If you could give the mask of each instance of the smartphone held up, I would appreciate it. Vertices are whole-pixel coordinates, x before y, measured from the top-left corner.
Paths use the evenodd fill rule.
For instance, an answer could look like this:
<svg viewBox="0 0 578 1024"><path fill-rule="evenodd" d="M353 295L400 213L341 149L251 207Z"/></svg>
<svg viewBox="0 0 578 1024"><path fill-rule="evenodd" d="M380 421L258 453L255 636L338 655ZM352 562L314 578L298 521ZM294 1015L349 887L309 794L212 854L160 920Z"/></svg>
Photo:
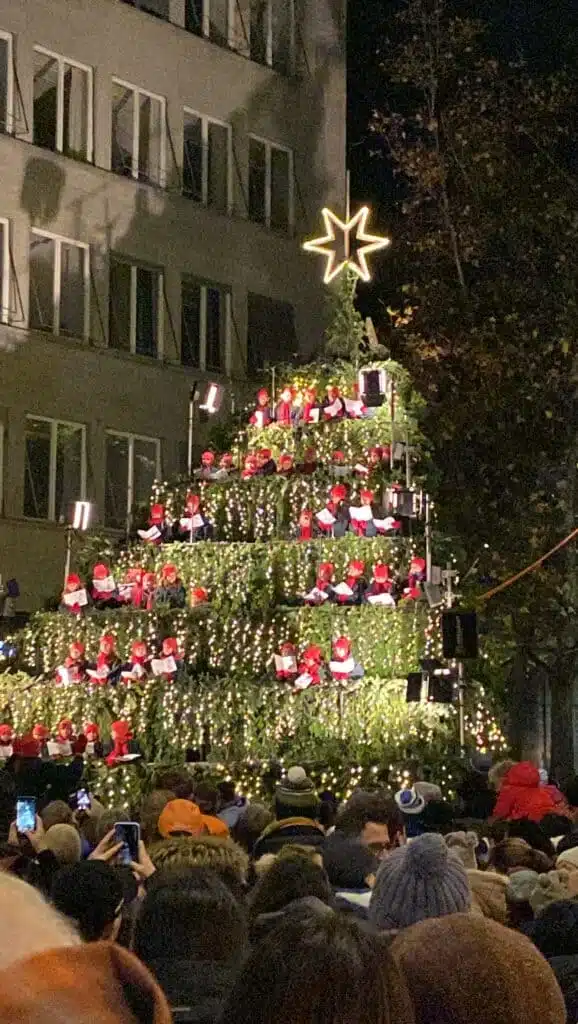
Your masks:
<svg viewBox="0 0 578 1024"><path fill-rule="evenodd" d="M140 825L136 822L117 822L114 827L114 844L123 843L118 855L119 861L124 864L137 863L139 862Z"/></svg>

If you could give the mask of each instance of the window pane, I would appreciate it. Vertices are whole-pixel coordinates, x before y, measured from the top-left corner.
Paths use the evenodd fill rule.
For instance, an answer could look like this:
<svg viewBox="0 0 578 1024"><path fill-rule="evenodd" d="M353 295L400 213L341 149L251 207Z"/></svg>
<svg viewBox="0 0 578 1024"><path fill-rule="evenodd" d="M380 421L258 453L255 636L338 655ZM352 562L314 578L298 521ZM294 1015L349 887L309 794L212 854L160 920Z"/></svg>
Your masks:
<svg viewBox="0 0 578 1024"><path fill-rule="evenodd" d="M105 526L113 528L123 529L126 525L127 517L129 452L129 440L125 437L109 434L106 439Z"/></svg>
<svg viewBox="0 0 578 1024"><path fill-rule="evenodd" d="M133 501L135 505L149 502L153 483L156 477L157 467L156 461L157 453L157 446L155 442L134 438L133 486Z"/></svg>
<svg viewBox="0 0 578 1024"><path fill-rule="evenodd" d="M109 346L130 352L131 342L131 332L130 328L131 316L131 268L129 264L120 262L112 261L110 267L109 290Z"/></svg>
<svg viewBox="0 0 578 1024"><path fill-rule="evenodd" d="M158 296L159 276L158 272L141 267L136 267L136 350L137 354L154 357L157 355L158 312Z"/></svg>
<svg viewBox="0 0 578 1024"><path fill-rule="evenodd" d="M148 13L156 16L165 20L168 20L169 16L169 0L139 0L138 7Z"/></svg>
<svg viewBox="0 0 578 1024"><path fill-rule="evenodd" d="M203 0L185 0L185 28L189 31L193 32L198 35L202 35L203 11Z"/></svg>
<svg viewBox="0 0 578 1024"><path fill-rule="evenodd" d="M9 123L8 96L8 86L10 70L10 63L9 44L8 40L0 38L0 131L5 131L12 126Z"/></svg>
<svg viewBox="0 0 578 1024"><path fill-rule="evenodd" d="M72 502L84 499L82 486L83 432L81 427L58 423L57 429L56 473L55 482L55 516L57 520L62 522L67 521L68 508Z"/></svg>
<svg viewBox="0 0 578 1024"><path fill-rule="evenodd" d="M221 342L224 320L224 311L222 311L222 294L219 289L207 286L206 291L206 365L208 370L219 370L221 366Z"/></svg>
<svg viewBox="0 0 578 1024"><path fill-rule="evenodd" d="M54 262L55 244L54 240L36 235L31 235L30 242L29 314L29 321L32 328L43 330L52 330L54 325Z"/></svg>
<svg viewBox="0 0 578 1024"><path fill-rule="evenodd" d="M272 66L286 75L291 69L291 26L292 6L289 0L271 0L272 8Z"/></svg>
<svg viewBox="0 0 578 1024"><path fill-rule="evenodd" d="M62 242L61 247L60 315L60 332L83 338L85 330L85 310L87 298L87 283L84 276L85 250L78 246Z"/></svg>
<svg viewBox="0 0 578 1024"><path fill-rule="evenodd" d="M249 162L249 214L251 220L261 223L265 223L266 217L265 195L266 181L266 149L264 144L254 139L250 139Z"/></svg>
<svg viewBox="0 0 578 1024"><path fill-rule="evenodd" d="M228 209L228 165L229 149L228 145L229 133L226 126L209 122L208 129L208 189L207 196L208 204L213 206L222 212L226 213Z"/></svg>
<svg viewBox="0 0 578 1024"><path fill-rule="evenodd" d="M133 172L133 161L134 139L133 128L135 99L133 90L113 82L112 113L111 168L115 173L131 176Z"/></svg>
<svg viewBox="0 0 578 1024"><path fill-rule="evenodd" d="M196 367L200 366L200 286L191 282L183 282L182 286L181 327L181 365Z"/></svg>
<svg viewBox="0 0 578 1024"><path fill-rule="evenodd" d="M35 51L34 56L33 116L33 141L36 145L55 150L57 143L57 100L58 78L58 63L55 59Z"/></svg>
<svg viewBox="0 0 578 1024"><path fill-rule="evenodd" d="M4 282L5 276L8 272L8 267L5 260L6 237L7 227L4 223L0 222L0 317L5 316L9 311L8 305L4 303ZM1 425L0 427L0 435L1 433ZM1 458L0 459L0 467L1 465Z"/></svg>
<svg viewBox="0 0 578 1024"><path fill-rule="evenodd" d="M202 124L201 119L192 115L185 113L184 120L183 153L183 194L197 201L202 201L203 196L202 185Z"/></svg>
<svg viewBox="0 0 578 1024"><path fill-rule="evenodd" d="M161 183L161 153L162 107L161 102L148 96L139 94L139 142L138 175L140 180L156 183Z"/></svg>
<svg viewBox="0 0 578 1024"><path fill-rule="evenodd" d="M288 152L272 147L271 154L271 227L287 232L289 228L289 173L290 161Z"/></svg>
<svg viewBox="0 0 578 1024"><path fill-rule="evenodd" d="M252 60L262 63L266 63L267 57L268 13L268 0L251 0L250 19L250 56Z"/></svg>
<svg viewBox="0 0 578 1024"><path fill-rule="evenodd" d="M26 426L25 472L24 491L24 517L37 518L47 519L49 515L50 448L51 430L51 422L28 418Z"/></svg>
<svg viewBox="0 0 578 1024"><path fill-rule="evenodd" d="M88 112L91 99L89 91L89 76L87 71L65 64L64 69L63 92L63 153L77 159L84 160L88 159Z"/></svg>
<svg viewBox="0 0 578 1024"><path fill-rule="evenodd" d="M210 23L209 36L211 40L219 45L224 46L228 46L228 14L229 0L210 0Z"/></svg>
<svg viewBox="0 0 578 1024"><path fill-rule="evenodd" d="M249 292L248 301L247 368L249 372L263 369L266 363L278 363L289 360L298 350L294 322L294 308L289 304Z"/></svg>

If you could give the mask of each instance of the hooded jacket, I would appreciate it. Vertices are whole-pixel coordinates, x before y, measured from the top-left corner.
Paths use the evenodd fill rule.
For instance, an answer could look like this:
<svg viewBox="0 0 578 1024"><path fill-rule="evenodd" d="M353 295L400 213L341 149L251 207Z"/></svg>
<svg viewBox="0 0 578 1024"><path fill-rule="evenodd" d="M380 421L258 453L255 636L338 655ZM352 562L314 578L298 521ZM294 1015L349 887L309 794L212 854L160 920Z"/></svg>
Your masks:
<svg viewBox="0 0 578 1024"><path fill-rule="evenodd" d="M312 819L304 817L293 817L272 822L263 832L255 844L253 851L253 860L256 861L266 854L276 854L286 845L297 844L301 845L319 847L323 846L325 839L325 834L321 825Z"/></svg>
<svg viewBox="0 0 578 1024"><path fill-rule="evenodd" d="M535 822L540 822L545 815L556 811L556 805L550 792L544 787L540 785L540 777L538 769L530 762L526 761L515 764L506 775L503 781L493 813L493 819L511 820L528 819Z"/></svg>

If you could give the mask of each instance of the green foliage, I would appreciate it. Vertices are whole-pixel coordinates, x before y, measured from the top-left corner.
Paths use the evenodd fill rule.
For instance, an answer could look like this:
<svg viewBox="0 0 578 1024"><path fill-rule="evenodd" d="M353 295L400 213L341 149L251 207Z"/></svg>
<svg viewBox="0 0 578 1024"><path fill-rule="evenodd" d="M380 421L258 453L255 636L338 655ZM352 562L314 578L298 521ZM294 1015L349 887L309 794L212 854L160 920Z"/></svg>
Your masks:
<svg viewBox="0 0 578 1024"><path fill-rule="evenodd" d="M331 310L332 318L326 330L326 339L325 350L331 356L348 360L356 366L359 362L363 350L367 348L367 339L363 320L355 305L355 295L358 277L352 270L348 269L337 278L331 286Z"/></svg>

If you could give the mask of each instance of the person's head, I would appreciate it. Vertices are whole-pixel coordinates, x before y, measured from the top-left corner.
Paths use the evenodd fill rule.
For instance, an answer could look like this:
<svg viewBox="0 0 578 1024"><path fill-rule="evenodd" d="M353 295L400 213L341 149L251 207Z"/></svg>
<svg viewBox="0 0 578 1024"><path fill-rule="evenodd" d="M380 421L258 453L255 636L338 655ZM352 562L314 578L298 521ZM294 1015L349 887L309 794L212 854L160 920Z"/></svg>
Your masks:
<svg viewBox="0 0 578 1024"><path fill-rule="evenodd" d="M561 790L573 815L573 821L578 814L578 775L574 774L565 780L564 784L561 786Z"/></svg>
<svg viewBox="0 0 578 1024"><path fill-rule="evenodd" d="M328 838L323 848L323 864L330 883L334 889L366 889L373 886L379 863L377 858L368 847L363 844L357 839L351 839L336 833Z"/></svg>
<svg viewBox="0 0 578 1024"><path fill-rule="evenodd" d="M54 824L46 833L44 839L46 848L52 852L61 866L79 863L82 851L80 835L77 829L71 824Z"/></svg>
<svg viewBox="0 0 578 1024"><path fill-rule="evenodd" d="M530 901L530 897L538 884L539 876L537 872L529 869L525 869L516 871L507 878L506 896L507 916L507 922L512 927L519 927L522 923L534 920L534 913Z"/></svg>
<svg viewBox="0 0 578 1024"><path fill-rule="evenodd" d="M413 1024L413 1015L405 983L390 955L382 937L367 931L348 916L336 914L329 908L320 906L316 909L295 905L254 949L231 992L222 1019L233 1024L320 1024Z"/></svg>
<svg viewBox="0 0 578 1024"><path fill-rule="evenodd" d="M573 831L563 837L558 844L556 850L557 857L559 857L567 851L578 848L578 831Z"/></svg>
<svg viewBox="0 0 578 1024"><path fill-rule="evenodd" d="M369 916L375 927L384 930L392 930L404 928L424 919L469 911L471 904L471 893L466 870L457 855L450 851L441 836L432 833L419 836L407 845L394 850L382 863L378 871L371 898Z"/></svg>
<svg viewBox="0 0 578 1024"><path fill-rule="evenodd" d="M140 813L141 832L144 843L157 842L161 837L158 827L159 819L162 812L169 802L175 799L174 793L166 789L157 789L146 795L142 803Z"/></svg>
<svg viewBox="0 0 578 1024"><path fill-rule="evenodd" d="M0 934L0 970L11 966L17 961L47 950L78 945L81 941L71 924L62 917L44 899L36 889L11 874L0 872L0 903L2 907L2 930Z"/></svg>
<svg viewBox="0 0 578 1024"><path fill-rule="evenodd" d="M531 870L540 873L547 872L552 866L552 861L540 851L533 849L525 840L518 838L508 838L497 844L490 853L490 866L492 870L502 874L509 875L518 870L523 869Z"/></svg>
<svg viewBox="0 0 578 1024"><path fill-rule="evenodd" d="M537 916L531 928L531 939L543 955L547 958L558 956L573 956L578 955L578 901L569 898L548 904Z"/></svg>
<svg viewBox="0 0 578 1024"><path fill-rule="evenodd" d="M127 813L126 808L120 807L115 808L105 809L98 819L95 831L95 836L97 845L108 834L117 822L127 821Z"/></svg>
<svg viewBox="0 0 578 1024"><path fill-rule="evenodd" d="M535 850L542 851L552 862L555 856L555 850L551 840L542 829L541 825L528 819L521 819L508 822L508 837L513 838L519 838L524 840Z"/></svg>
<svg viewBox="0 0 578 1024"><path fill-rule="evenodd" d="M392 944L392 953L402 969L412 1000L417 1024L470 1024L474 1018L478 1024L561 1024L566 1021L564 1001L553 972L542 956L526 937L495 922L475 915L458 914L421 922L401 933Z"/></svg>
<svg viewBox="0 0 578 1024"><path fill-rule="evenodd" d="M221 808L228 806L234 803L237 796L235 782L232 780L226 780L219 783L217 787L219 798L219 803Z"/></svg>
<svg viewBox="0 0 578 1024"><path fill-rule="evenodd" d="M498 793L503 783L504 779L510 770L517 763L510 759L504 759L491 767L488 773L488 782L491 788Z"/></svg>
<svg viewBox="0 0 578 1024"><path fill-rule="evenodd" d="M51 894L52 903L58 910L75 924L83 940L87 942L93 942L102 939L115 939L120 925L123 902L123 885L114 867L107 863L95 860L89 860L63 868L57 872L53 880Z"/></svg>
<svg viewBox="0 0 578 1024"><path fill-rule="evenodd" d="M252 922L260 915L278 912L293 901L309 897L314 897L329 905L332 901L332 891L325 870L304 852L292 847L285 847L259 878L250 896L249 903L249 911Z"/></svg>
<svg viewBox="0 0 578 1024"><path fill-rule="evenodd" d="M276 788L275 797L275 814L278 821L294 817L309 818L317 821L319 813L319 798L312 780L308 778L304 769L298 765L290 768L285 776Z"/></svg>
<svg viewBox="0 0 578 1024"><path fill-rule="evenodd" d="M248 941L248 930L245 912L223 881L211 869L198 867L161 871L153 879L138 913L132 947L143 962L154 969L155 960L178 960L236 962L242 958Z"/></svg>
<svg viewBox="0 0 578 1024"><path fill-rule="evenodd" d="M161 774L156 781L158 790L168 790L172 792L177 799L189 799L193 797L194 785L191 774L185 768L169 770Z"/></svg>
<svg viewBox="0 0 578 1024"><path fill-rule="evenodd" d="M493 871L471 869L467 871L472 897L472 907L473 911L506 925L508 918L507 892L508 884L508 878Z"/></svg>
<svg viewBox="0 0 578 1024"><path fill-rule="evenodd" d="M457 831L446 834L445 839L446 845L457 854L464 865L467 869L477 869L476 852L476 848L478 844L478 835L474 832Z"/></svg>
<svg viewBox="0 0 578 1024"><path fill-rule="evenodd" d="M250 855L257 840L264 830L274 820L274 815L270 809L259 803L250 803L244 807L237 821L232 830L233 839Z"/></svg>
<svg viewBox="0 0 578 1024"><path fill-rule="evenodd" d="M202 813L208 815L215 815L217 811L219 802L219 792L215 786L207 782L200 782L195 785L194 798Z"/></svg>
<svg viewBox="0 0 578 1024"><path fill-rule="evenodd" d="M555 813L551 813L544 816L541 820L539 824L540 829L548 839L553 840L557 837L568 835L572 830L572 823L569 818L563 815Z"/></svg>
<svg viewBox="0 0 578 1024"><path fill-rule="evenodd" d="M336 831L351 838L357 838L373 852L377 857L382 858L402 841L404 832L403 816L393 799L385 794L360 791L354 793L338 814L335 827Z"/></svg>
<svg viewBox="0 0 578 1024"><path fill-rule="evenodd" d="M157 870L178 869L201 867L213 870L230 889L237 898L242 899L248 870L248 856L232 839L207 835L196 837L180 837L164 841L151 848L150 855Z"/></svg>
<svg viewBox="0 0 578 1024"><path fill-rule="evenodd" d="M70 824L73 819L73 814L72 810L68 804L61 800L55 800L47 804L39 813L43 826L46 831L56 824Z"/></svg>

